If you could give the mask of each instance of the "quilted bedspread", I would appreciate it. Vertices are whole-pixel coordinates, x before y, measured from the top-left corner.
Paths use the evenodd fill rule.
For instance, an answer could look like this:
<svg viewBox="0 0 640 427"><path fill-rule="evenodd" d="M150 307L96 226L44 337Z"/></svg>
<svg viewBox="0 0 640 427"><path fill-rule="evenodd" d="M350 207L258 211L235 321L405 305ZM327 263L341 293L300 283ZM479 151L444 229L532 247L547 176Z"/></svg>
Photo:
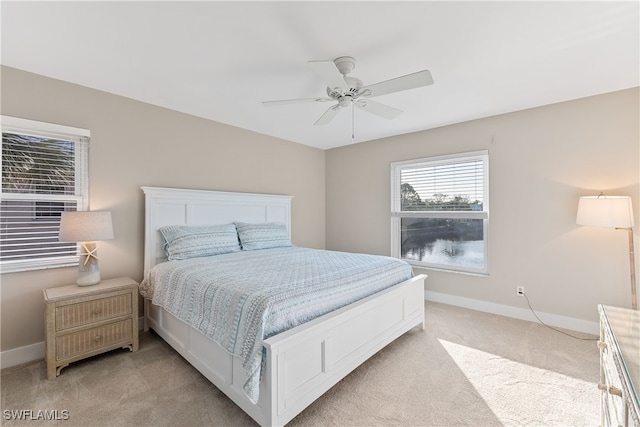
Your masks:
<svg viewBox="0 0 640 427"><path fill-rule="evenodd" d="M389 257L329 251L295 247L285 247L260 250L236 252L220 255L160 263L151 270L141 285L141 294L207 336L234 355L240 357L248 377L243 389L251 401L257 402L263 352L262 340L413 277L411 266L403 261Z"/></svg>

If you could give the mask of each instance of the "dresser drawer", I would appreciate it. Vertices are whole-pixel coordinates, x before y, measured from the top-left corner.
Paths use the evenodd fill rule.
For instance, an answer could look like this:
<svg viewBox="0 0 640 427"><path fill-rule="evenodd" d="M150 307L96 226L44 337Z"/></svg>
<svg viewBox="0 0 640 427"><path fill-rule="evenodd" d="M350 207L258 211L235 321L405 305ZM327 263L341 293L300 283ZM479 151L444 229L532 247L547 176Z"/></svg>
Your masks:
<svg viewBox="0 0 640 427"><path fill-rule="evenodd" d="M87 329L77 332L60 336L56 338L56 360L62 360L71 358L115 345L122 342L131 341L133 337L133 328L132 319L130 318L125 320L108 324L98 327Z"/></svg>
<svg viewBox="0 0 640 427"><path fill-rule="evenodd" d="M55 310L55 319L56 331L60 331L101 321L128 315L132 314L132 293L127 293L119 295L73 304L58 306Z"/></svg>

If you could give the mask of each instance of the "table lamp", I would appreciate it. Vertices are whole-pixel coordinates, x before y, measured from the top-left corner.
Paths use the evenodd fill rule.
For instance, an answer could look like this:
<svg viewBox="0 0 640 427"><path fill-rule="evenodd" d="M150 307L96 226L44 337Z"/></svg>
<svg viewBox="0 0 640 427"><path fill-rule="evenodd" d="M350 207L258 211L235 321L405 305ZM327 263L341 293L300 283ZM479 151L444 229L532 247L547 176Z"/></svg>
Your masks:
<svg viewBox="0 0 640 427"><path fill-rule="evenodd" d="M628 230L629 252L631 283L632 308L637 311L637 299L635 269L635 261L633 237L633 228L634 222L632 204L631 198L627 196L606 196L601 193L597 196L586 196L579 199L578 209L576 223L580 225L611 228Z"/></svg>
<svg viewBox="0 0 640 427"><path fill-rule="evenodd" d="M98 284L100 281L99 260L97 256L97 248L96 241L113 239L113 230L112 226L111 213L107 211L66 211L62 213L60 224L59 240L63 242L77 242L81 243L83 252L80 254L78 276L76 283L80 286L86 286Z"/></svg>

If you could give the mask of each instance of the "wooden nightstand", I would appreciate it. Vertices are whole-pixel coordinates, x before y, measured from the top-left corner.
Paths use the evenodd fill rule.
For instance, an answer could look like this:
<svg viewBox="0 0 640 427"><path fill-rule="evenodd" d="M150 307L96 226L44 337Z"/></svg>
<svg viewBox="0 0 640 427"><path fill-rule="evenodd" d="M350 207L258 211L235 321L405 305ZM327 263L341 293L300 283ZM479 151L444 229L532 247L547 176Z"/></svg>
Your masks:
<svg viewBox="0 0 640 427"><path fill-rule="evenodd" d="M44 289L44 297L46 305L46 312L45 316L47 379L55 379L62 369L73 362L118 348L127 348L134 352L138 350L139 343L138 328L138 282L125 277L101 281L98 285L83 287L75 285Z"/></svg>

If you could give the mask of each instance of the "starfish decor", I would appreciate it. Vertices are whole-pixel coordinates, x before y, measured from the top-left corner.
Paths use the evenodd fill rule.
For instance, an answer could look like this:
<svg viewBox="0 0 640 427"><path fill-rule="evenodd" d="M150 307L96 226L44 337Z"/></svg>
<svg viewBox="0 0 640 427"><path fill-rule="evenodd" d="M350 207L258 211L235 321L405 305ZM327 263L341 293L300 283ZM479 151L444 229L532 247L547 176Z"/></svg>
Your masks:
<svg viewBox="0 0 640 427"><path fill-rule="evenodd" d="M87 243L83 243L82 245L85 252L80 255L85 257L85 259L83 265L84 266L85 266L89 263L94 263L93 258L97 261L100 259L97 256L97 245L88 244L90 245L88 246L93 246L93 249L89 249L87 246Z"/></svg>

